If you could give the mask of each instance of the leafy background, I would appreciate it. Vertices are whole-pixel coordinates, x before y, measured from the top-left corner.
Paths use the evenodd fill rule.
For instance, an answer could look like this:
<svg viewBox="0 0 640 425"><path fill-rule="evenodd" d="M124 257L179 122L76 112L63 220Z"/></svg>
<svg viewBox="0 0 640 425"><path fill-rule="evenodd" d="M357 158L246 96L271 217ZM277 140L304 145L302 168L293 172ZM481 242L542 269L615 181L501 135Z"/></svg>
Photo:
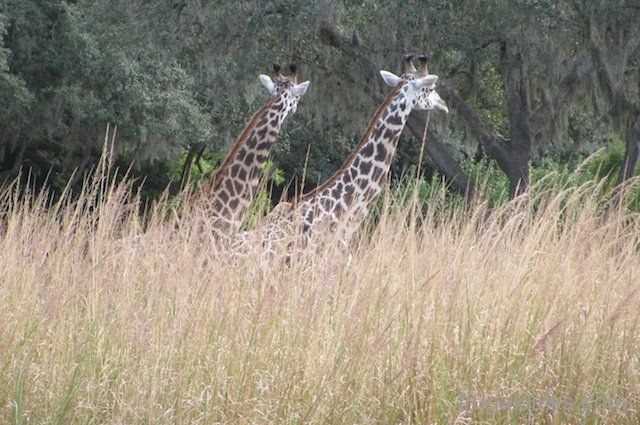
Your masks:
<svg viewBox="0 0 640 425"><path fill-rule="evenodd" d="M11 181L27 169L35 186L47 182L59 190L72 177L76 183L98 161L107 123L117 127L117 167L145 180L145 195L156 195L168 187L174 195L188 178L196 181L214 169L247 121L268 96L258 81L257 74L270 72L271 62L296 62L301 78L313 82L294 117L289 118L272 155L279 177L271 198L278 199L282 190L299 191L303 174L307 190L332 174L355 144L386 90L377 75L379 68L401 73L401 53L428 53L431 72L439 74L441 91L453 109L448 116L434 115L430 121L428 157L420 158L419 131L405 131L391 173L396 179L415 169L419 160L428 180L445 178L460 193L480 175L496 168L494 190L502 190L505 175L508 181L507 193L514 196L514 185L562 166L573 170L584 158L599 150L615 181L625 160L637 155L639 120L640 3L636 1L465 1L341 2L330 0L311 2L287 1L116 1L3 0L0 7L0 181ZM524 140L517 130L525 124L527 129ZM416 114L416 122L424 123L424 115Z"/></svg>

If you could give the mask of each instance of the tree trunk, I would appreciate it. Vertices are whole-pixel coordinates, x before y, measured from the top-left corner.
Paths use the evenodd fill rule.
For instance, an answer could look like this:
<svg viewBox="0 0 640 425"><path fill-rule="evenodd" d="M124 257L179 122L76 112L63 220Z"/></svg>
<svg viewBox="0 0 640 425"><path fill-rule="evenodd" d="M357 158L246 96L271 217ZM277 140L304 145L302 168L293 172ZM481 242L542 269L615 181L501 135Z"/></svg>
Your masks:
<svg viewBox="0 0 640 425"><path fill-rule="evenodd" d="M511 141L510 146L510 162L507 174L509 181L509 196L513 198L525 192L529 184L529 161L531 156L532 140L529 91L522 56L517 38L517 33L514 31L508 35L505 43L503 59L503 78L505 86L507 113L509 124Z"/></svg>
<svg viewBox="0 0 640 425"><path fill-rule="evenodd" d="M190 146L190 147L181 171L181 176L179 184L180 190L184 189L186 185L189 178L194 158L196 154L196 146Z"/></svg>
<svg viewBox="0 0 640 425"><path fill-rule="evenodd" d="M621 184L634 175L635 169L638 161L640 150L640 111L636 111L635 117L629 124L626 136L626 147L625 154L623 158L622 165L618 178L618 184Z"/></svg>
<svg viewBox="0 0 640 425"><path fill-rule="evenodd" d="M508 176L511 167L511 160L509 152L497 142L495 136L489 133L485 128L479 117L472 108L457 95L453 90L446 86L442 86L439 90L440 93L450 107L458 112L467 123L470 129L482 146L487 155L496 161L499 168Z"/></svg>

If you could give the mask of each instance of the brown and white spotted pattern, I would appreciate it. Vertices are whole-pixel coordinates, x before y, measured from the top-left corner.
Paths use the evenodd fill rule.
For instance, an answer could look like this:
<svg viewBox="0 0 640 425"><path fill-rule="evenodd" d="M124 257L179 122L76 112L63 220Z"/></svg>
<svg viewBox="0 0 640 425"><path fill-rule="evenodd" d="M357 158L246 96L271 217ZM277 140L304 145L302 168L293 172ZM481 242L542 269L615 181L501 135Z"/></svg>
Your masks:
<svg viewBox="0 0 640 425"><path fill-rule="evenodd" d="M274 64L275 80L265 75L260 75L260 79L271 95L270 101L255 113L219 167L192 198L187 207L192 214L199 214L207 223L207 227L213 230L215 238L220 240L232 237L240 228L250 204L255 197L264 165L276 140L277 136L286 117L296 111L298 102L309 86L309 81L297 85L295 65L290 65L290 76L284 77L280 72L280 65Z"/></svg>
<svg viewBox="0 0 640 425"><path fill-rule="evenodd" d="M437 76L428 74L425 57L421 55L419 70L414 67L410 56L405 58L406 73L399 77L387 71L380 71L386 84L395 87L377 111L362 139L340 169L326 182L314 190L295 201L286 217L269 223L262 229L256 230L260 235L241 234L236 240L235 246L240 247L247 241L262 240L262 245L269 251L276 245L281 249L299 240L290 238L302 235L305 243L312 233L324 233L328 230L339 232L338 236L343 243L356 231L371 209L380 193L385 182L396 150L398 140L412 110L430 110L435 109L448 112L448 108L435 89ZM297 235L289 235L289 240L285 242L288 231L283 230L292 227L293 222Z"/></svg>

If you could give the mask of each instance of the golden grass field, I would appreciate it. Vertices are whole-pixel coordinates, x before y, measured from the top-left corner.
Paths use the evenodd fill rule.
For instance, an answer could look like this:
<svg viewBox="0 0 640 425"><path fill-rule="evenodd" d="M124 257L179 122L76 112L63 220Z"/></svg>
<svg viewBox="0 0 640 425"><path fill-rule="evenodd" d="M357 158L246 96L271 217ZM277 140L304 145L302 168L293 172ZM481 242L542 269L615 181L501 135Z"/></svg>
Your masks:
<svg viewBox="0 0 640 425"><path fill-rule="evenodd" d="M328 247L317 253L295 256L288 265L256 258L236 258L218 250L187 225L176 231L164 219L167 203L162 201L140 216L138 200L128 185L114 185L99 172L81 193L49 205L41 195L18 199L11 188L2 192L0 212L0 423L47 424L231 424L627 423L640 423L640 216L617 207L602 213L594 185L540 190L492 210L482 203L466 209L449 202L446 190L431 197L422 214L392 197L387 197L376 225L361 233L348 254Z"/></svg>

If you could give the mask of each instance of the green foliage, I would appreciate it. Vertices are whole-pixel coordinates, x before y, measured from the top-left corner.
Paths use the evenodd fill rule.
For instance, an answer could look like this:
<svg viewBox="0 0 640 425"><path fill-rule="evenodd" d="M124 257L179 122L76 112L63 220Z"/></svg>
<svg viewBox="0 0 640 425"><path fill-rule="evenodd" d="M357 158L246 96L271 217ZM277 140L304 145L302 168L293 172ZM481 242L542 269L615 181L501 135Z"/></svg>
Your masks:
<svg viewBox="0 0 640 425"><path fill-rule="evenodd" d="M220 162L225 153L218 150L205 149L198 158L192 158L195 162L190 168L190 172L188 179L192 181L203 175L207 175L212 172ZM183 168L188 157L188 152L183 150L176 161L171 164L171 169L168 176L171 180L177 181L181 179Z"/></svg>
<svg viewBox="0 0 640 425"><path fill-rule="evenodd" d="M509 138L509 123L506 114L506 94L504 90L498 70L490 61L479 61L478 67L480 68L474 84L475 95L471 102L477 107L478 113L487 131L495 135L504 139Z"/></svg>
<svg viewBox="0 0 640 425"><path fill-rule="evenodd" d="M522 57L531 102L534 151L542 151L554 161L535 160L531 170L532 180L567 163L566 172L578 164L578 158L612 142L609 115L618 115L617 105L605 95L598 77L585 76L563 102L554 103L555 91L580 54L590 56L586 17L593 16L594 32L609 24L615 37L607 38L608 60L620 58L612 63L614 83L625 87L631 101L637 98L637 74L627 68L637 60L639 39L630 29L638 10L630 1L561 3L544 0L520 0L511 3L476 0L457 3L450 0L387 2L369 0L357 2L200 2L194 1L166 2L135 0L4 0L0 10L0 178L15 177L20 167L32 167L40 183L51 170L53 185L61 187L75 169L91 168L99 155L106 123L118 126L117 149L119 165L133 163L138 174L158 177L157 190L162 190L170 181L179 179L188 152L206 147L197 165L191 168L191 179L210 172L254 112L269 98L256 76L270 71L271 62L297 62L303 79L312 81L311 90L302 100L295 116L288 119L271 156L284 181L291 182L289 195L298 190L303 174L305 191L327 178L338 168L363 133L380 97L389 91L381 85L376 66L399 72L401 53L425 53L431 55L430 68L472 108L487 132L506 141L510 138L504 86L504 43L509 31L521 31ZM446 149L467 151L478 142L458 113L431 122L435 131L457 141ZM491 160L464 164L465 169L481 182L488 181L491 203L503 201L507 181ZM417 161L415 142L405 130L392 171L394 179L404 175ZM320 27L325 21L351 39L347 46L336 46L322 37ZM617 157L610 156L601 173L612 172Z"/></svg>
<svg viewBox="0 0 640 425"><path fill-rule="evenodd" d="M530 177L532 189L536 194L548 191L556 191L561 188L578 187L590 183L598 190L594 197L602 208L606 208L618 191L617 180L625 150L624 141L609 134L611 142L603 149L588 157L576 157L569 161L549 156L545 156L530 164ZM485 156L478 161L468 158L461 161L464 170L477 182L481 192L479 196L492 207L503 205L509 200L509 181L493 160ZM411 167L405 177L392 183L391 192L403 198L400 204L406 206L413 198L417 189L422 208L425 212L438 202L431 202L435 199L440 200L446 184L439 173L434 173L431 177L415 180L415 167ZM640 212L640 179L635 178L625 190L625 201L629 211ZM459 193L447 193L447 201L452 205L462 205L464 201ZM635 174L640 177L640 168Z"/></svg>
<svg viewBox="0 0 640 425"><path fill-rule="evenodd" d="M609 189L613 188L617 182L618 174L624 157L625 145L624 141L611 135L612 141L604 148L593 154L588 162L585 171L596 180L605 180L605 187Z"/></svg>
<svg viewBox="0 0 640 425"><path fill-rule="evenodd" d="M20 123L27 111L32 99L31 95L26 87L25 81L10 72L9 65L11 58L11 51L0 44L0 104L4 106L0 110L0 121L9 124L16 125ZM3 40L7 34L7 24L8 20L7 16L0 13L0 36Z"/></svg>
<svg viewBox="0 0 640 425"><path fill-rule="evenodd" d="M275 165L272 161L268 160L266 161L263 167L265 174L269 175L271 181L277 186L281 186L285 182L285 178L283 170L279 168L275 167Z"/></svg>
<svg viewBox="0 0 640 425"><path fill-rule="evenodd" d="M475 162L470 160L465 161L462 165L469 175L477 181L484 192L490 205L495 205L500 204L509 199L509 182L505 174L499 170L495 162L487 157L483 157L480 161Z"/></svg>
<svg viewBox="0 0 640 425"><path fill-rule="evenodd" d="M272 206L271 198L269 192L265 189L261 189L258 193L247 212L243 226L244 229L255 229L259 224L263 217L271 210Z"/></svg>
<svg viewBox="0 0 640 425"><path fill-rule="evenodd" d="M272 193L274 187L282 186L285 181L284 174L282 170L276 167L272 160L267 160L263 166L263 176L262 181L266 183L270 181L270 184L263 185L255 198L252 202L246 215L244 224L244 228L252 229L257 227L263 217L273 208Z"/></svg>
<svg viewBox="0 0 640 425"><path fill-rule="evenodd" d="M601 189L602 197L607 200L618 193L619 188L617 186L618 178L624 157L625 145L624 141L612 135L612 142L605 148L595 153L586 164L582 173L601 183ZM631 181L623 190L627 207L630 211L640 212L640 179L636 178L640 175L640 168L637 166L635 175L636 179Z"/></svg>
<svg viewBox="0 0 640 425"><path fill-rule="evenodd" d="M101 135L108 122L118 127L118 152L126 163L132 158L143 164L173 156L184 146L210 141L213 131L204 107L193 96L196 80L175 61L159 59L154 52L148 52L139 44L137 50L131 40L118 44L100 31L109 32L91 23L93 9L87 4L69 4L60 0L8 0L6 14L0 21L0 31L3 35L3 47L0 51L0 88L3 104L12 105L1 110L0 133L5 141L20 139L27 158L36 154L45 168L47 164L63 171L89 165L100 155Z"/></svg>

